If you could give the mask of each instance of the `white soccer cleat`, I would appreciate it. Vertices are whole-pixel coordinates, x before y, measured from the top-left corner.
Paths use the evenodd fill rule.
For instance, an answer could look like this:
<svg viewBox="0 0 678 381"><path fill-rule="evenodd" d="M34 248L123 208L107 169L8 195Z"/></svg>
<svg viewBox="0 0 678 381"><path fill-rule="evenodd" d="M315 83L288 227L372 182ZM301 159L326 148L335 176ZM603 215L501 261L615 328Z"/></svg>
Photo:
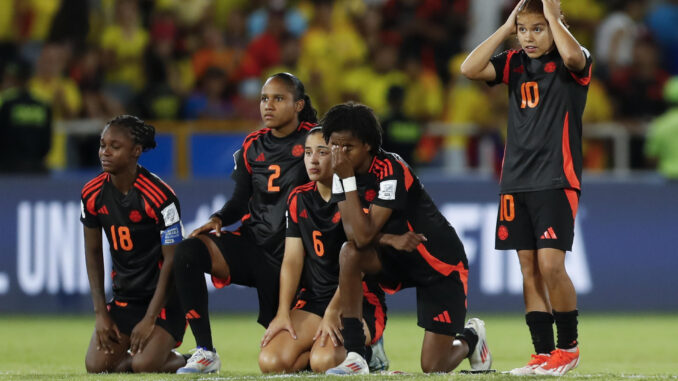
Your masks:
<svg viewBox="0 0 678 381"><path fill-rule="evenodd" d="M326 371L326 374L331 375L357 375L355 374L364 375L369 374L369 369L368 365L366 361L362 356L355 352L349 352L345 360L339 365Z"/></svg>
<svg viewBox="0 0 678 381"><path fill-rule="evenodd" d="M184 367L180 368L175 372L179 374L208 373L220 372L221 363L219 355L215 351L211 351L200 348L196 348Z"/></svg>
<svg viewBox="0 0 678 381"><path fill-rule="evenodd" d="M483 321L477 318L470 318L466 324L465 328L474 330L479 338L474 351L473 351L468 358L472 369L481 371L491 369L492 357L487 344L485 325Z"/></svg>
<svg viewBox="0 0 678 381"><path fill-rule="evenodd" d="M551 355L548 361L535 369L535 374L542 375L561 376L577 366L580 360L579 353L579 348L575 347L572 351L561 349L557 349L551 352Z"/></svg>
<svg viewBox="0 0 678 381"><path fill-rule="evenodd" d="M550 354L532 354L529 362L525 366L518 368L512 369L509 373L512 375L518 376L535 375L535 369L542 365L547 363L550 358Z"/></svg>
<svg viewBox="0 0 678 381"><path fill-rule="evenodd" d="M372 355L368 364L370 372L384 371L388 370L390 363L384 349L383 336L375 343L371 347L372 351Z"/></svg>

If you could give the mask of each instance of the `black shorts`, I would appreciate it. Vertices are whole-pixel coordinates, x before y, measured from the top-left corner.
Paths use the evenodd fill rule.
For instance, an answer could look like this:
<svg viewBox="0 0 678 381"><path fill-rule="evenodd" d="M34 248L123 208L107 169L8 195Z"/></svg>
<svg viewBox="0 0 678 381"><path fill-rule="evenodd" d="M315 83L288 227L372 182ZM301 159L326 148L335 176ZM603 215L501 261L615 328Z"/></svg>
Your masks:
<svg viewBox="0 0 678 381"><path fill-rule="evenodd" d="M146 302L125 302L113 299L107 306L110 315L122 334L130 336L135 326L142 320L146 313L150 301ZM165 330L176 340L176 347L181 346L187 323L176 292L171 292L170 296L165 307L161 311L156 320L155 324Z"/></svg>
<svg viewBox="0 0 678 381"><path fill-rule="evenodd" d="M362 314L371 336L371 344L375 343L382 337L387 319L387 308L385 302L385 294L376 279L368 277L362 282L363 290L363 312ZM332 297L317 297L306 289L302 289L297 296L295 304L293 308L312 313L323 318L326 309Z"/></svg>
<svg viewBox="0 0 678 381"><path fill-rule="evenodd" d="M500 205L497 217L495 248L499 250L536 250L544 248L552 248L571 252L574 235L574 225L579 199L579 191L572 189L552 189L532 192L523 192L500 195Z"/></svg>
<svg viewBox="0 0 678 381"><path fill-rule="evenodd" d="M468 265L464 255L462 260L455 264L450 264L435 260L418 252L407 252L397 251L388 247L382 247L378 250L383 270L377 275L382 289L391 294L405 288L416 287L418 325L428 331L449 336L454 336L462 331L464 326L467 307L467 291ZM450 248L450 250L457 250L460 248ZM463 245L461 249L463 254Z"/></svg>
<svg viewBox="0 0 678 381"><path fill-rule="evenodd" d="M225 280L212 277L215 287L220 288L232 283L257 289L259 308L258 323L265 327L271 322L277 312L279 296L280 265L275 264L267 252L255 243L255 240L239 230L232 232L222 232L220 238L213 234L208 235L216 244L230 269L230 278Z"/></svg>

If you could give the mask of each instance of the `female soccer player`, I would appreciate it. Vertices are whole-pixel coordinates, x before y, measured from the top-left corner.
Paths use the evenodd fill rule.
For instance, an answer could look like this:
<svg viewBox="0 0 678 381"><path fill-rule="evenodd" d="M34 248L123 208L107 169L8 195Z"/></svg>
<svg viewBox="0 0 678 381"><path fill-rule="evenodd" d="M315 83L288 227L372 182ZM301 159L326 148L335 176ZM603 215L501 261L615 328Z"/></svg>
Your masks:
<svg viewBox="0 0 678 381"><path fill-rule="evenodd" d="M262 372L293 372L306 369L309 365L314 372L323 372L339 364L346 356L339 333L341 312L338 305L338 298L333 298L338 285L339 267L339 252L346 239L337 203L331 201L332 176L330 148L324 138L320 127L314 127L306 139L304 159L306 170L311 181L294 189L288 199L287 222L285 249L281 270L278 312L268 327L262 341L262 348L259 358L259 364ZM364 296L362 322L366 340L363 344L367 347L380 339L386 323L384 292L374 280L365 280L362 286ZM333 345L325 345L329 336ZM299 286L302 292L295 297Z"/></svg>
<svg viewBox="0 0 678 381"><path fill-rule="evenodd" d="M484 323L476 318L470 319L465 326L468 267L464 248L454 229L439 211L409 166L396 154L381 150L382 132L376 117L369 107L359 104L347 103L332 107L323 119L323 133L332 148L332 167L336 176L332 190L337 199L343 225L349 240L341 249L339 283L344 345L348 354L343 363L327 371L328 374L344 374L367 373L364 349L364 338L361 321L362 274L376 274L382 286L395 291L407 287L417 287L418 325L425 329L421 358L421 367L424 372L450 372L467 356L474 370L488 370L491 365L491 357L486 344ZM395 235L407 234L416 241L408 249L399 249L388 245ZM369 205L369 213L364 213L363 205Z"/></svg>
<svg viewBox="0 0 678 381"><path fill-rule="evenodd" d="M173 372L185 364L184 358L172 350L182 342L186 322L178 298L172 286L171 276L175 245L183 239L179 202L172 189L159 178L137 164L140 154L155 147L155 129L135 116L123 115L110 120L101 134L99 153L103 172L83 187L81 203L81 220L84 226L84 234L87 270L96 318L95 329L90 342L85 361L89 373L112 372ZM103 275L102 228L108 240L113 264L113 300L106 305Z"/></svg>
<svg viewBox="0 0 678 381"><path fill-rule="evenodd" d="M278 305L279 276L285 236L285 214L287 197L292 189L308 181L303 161L306 135L318 119L302 83L290 73L279 73L268 78L261 90L260 111L265 127L248 135L241 148L234 155L236 165L231 177L236 182L232 198L203 225L193 231L188 239L179 244L176 254L174 272L179 296L196 341L197 351L177 373L200 373L219 372L221 361L213 346L208 311L208 295L203 273L210 273L217 288L233 283L257 288L259 303L259 323L266 327L275 315ZM222 233L221 228L242 219L242 226L236 231Z"/></svg>
<svg viewBox="0 0 678 381"><path fill-rule="evenodd" d="M591 76L592 58L570 33L565 25L558 0L523 0L518 3L505 23L470 54L462 65L462 72L467 78L487 81L491 86L503 82L508 85L510 103L507 139L500 185L501 191L496 233L496 248L500 250L517 249L522 272L526 319L536 352L526 366L512 370L515 375L536 374L563 375L579 363L579 350L577 344L577 300L575 290L564 265L566 251L571 250L574 233L574 224L580 192L582 161L582 117ZM506 51L494 57L493 53L514 32L523 49ZM557 328L557 346L554 345L553 321Z"/></svg>

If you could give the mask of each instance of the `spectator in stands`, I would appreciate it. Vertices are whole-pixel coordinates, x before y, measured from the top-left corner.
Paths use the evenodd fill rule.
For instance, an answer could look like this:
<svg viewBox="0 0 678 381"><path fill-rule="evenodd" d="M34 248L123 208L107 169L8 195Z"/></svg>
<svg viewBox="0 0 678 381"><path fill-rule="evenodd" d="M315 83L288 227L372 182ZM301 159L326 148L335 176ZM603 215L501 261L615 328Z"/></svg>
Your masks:
<svg viewBox="0 0 678 381"><path fill-rule="evenodd" d="M48 44L43 47L37 63L35 73L29 83L29 87L32 93L38 98L52 106L55 119L68 119L78 117L82 106L82 100L80 92L76 83L64 74L69 54L68 50L62 45L54 44Z"/></svg>
<svg viewBox="0 0 678 381"><path fill-rule="evenodd" d="M183 108L183 117L188 120L201 119L222 119L234 116L234 112L232 104L225 97L227 78L227 74L222 70L218 68L208 68L204 75L199 81L199 89L190 96L185 102Z"/></svg>
<svg viewBox="0 0 678 381"><path fill-rule="evenodd" d="M52 116L50 106L31 95L27 87L27 81L30 76L30 68L29 63L22 61L16 61L7 65L4 72L2 85L3 89L0 108L0 173L32 173L37 174L46 173L45 158L50 148L52 131Z"/></svg>
<svg viewBox="0 0 678 381"><path fill-rule="evenodd" d="M123 106L118 101L111 97L103 91L104 72L101 62L101 55L98 49L90 47L80 55L71 71L71 76L78 84L82 97L82 107L81 116L85 118L104 119L109 119L116 115L120 115L124 113ZM89 144L94 148L96 145ZM90 156L96 158L95 154ZM97 141L100 139L96 136Z"/></svg>
<svg viewBox="0 0 678 381"><path fill-rule="evenodd" d="M292 35L298 38L306 31L307 25L307 20L294 2L285 0L263 0L264 5L252 11L247 19L247 27L248 35L253 39L266 31L270 10L283 13L285 27Z"/></svg>
<svg viewBox="0 0 678 381"><path fill-rule="evenodd" d="M678 75L678 34L677 30L678 22L678 0L668 0L663 2L653 9L648 16L646 22L652 34L661 48L663 56L663 67L673 75Z"/></svg>
<svg viewBox="0 0 678 381"><path fill-rule="evenodd" d="M443 108L443 87L440 78L434 70L423 66L420 57L415 54L411 54L405 57L403 66L404 72L407 76L405 98L404 103L405 113L421 122L427 122L440 119ZM406 162L411 163L411 161L406 160Z"/></svg>
<svg viewBox="0 0 678 381"><path fill-rule="evenodd" d="M233 49L226 43L224 34L220 28L212 24L207 24L202 29L202 47L192 56L192 61L195 78L200 78L209 67L216 67L227 73L233 73L239 63L239 59L237 51Z"/></svg>
<svg viewBox="0 0 678 381"><path fill-rule="evenodd" d="M266 30L249 43L242 61L241 61L237 76L240 79L259 77L269 68L276 65L280 62L280 54L281 42L287 33L284 20L284 13L276 10L269 10L268 23Z"/></svg>
<svg viewBox="0 0 678 381"><path fill-rule="evenodd" d="M672 106L669 110L651 123L647 136L645 151L650 158L656 159L658 170L664 177L674 180L678 180L678 76L673 76L666 84L663 91L665 99Z"/></svg>
<svg viewBox="0 0 678 381"><path fill-rule="evenodd" d="M400 155L406 163L413 165L416 161L414 155L418 142L422 135L423 129L421 125L408 114L405 111L404 103L407 96L403 87L399 86L392 86L388 91L387 102L388 100L388 113L382 118L381 124L383 131L383 148L390 152L394 152Z"/></svg>

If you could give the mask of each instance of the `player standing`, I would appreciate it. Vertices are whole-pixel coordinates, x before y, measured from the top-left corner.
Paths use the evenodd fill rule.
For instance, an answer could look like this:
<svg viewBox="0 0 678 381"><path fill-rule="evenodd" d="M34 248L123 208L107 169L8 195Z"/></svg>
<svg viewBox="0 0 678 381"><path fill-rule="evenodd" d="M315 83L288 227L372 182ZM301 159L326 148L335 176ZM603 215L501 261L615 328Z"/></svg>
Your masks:
<svg viewBox="0 0 678 381"><path fill-rule="evenodd" d="M362 274L377 274L382 286L395 291L408 287L417 287L418 325L425 329L421 358L421 367L424 372L447 372L453 370L466 357L470 358L472 369L487 370L491 364L491 357L486 343L484 323L476 318L470 319L465 326L468 265L463 246L454 229L439 211L409 166L396 154L381 150L382 135L380 126L371 109L361 104L347 103L332 107L323 119L323 133L332 148L332 165L335 176L332 193L337 197L343 225L350 240L341 249L339 283L344 345L348 354L343 363L327 371L328 374L368 374L363 344L365 340L361 324ZM393 238L410 240L409 250L398 250L388 245ZM363 210L363 203L370 206L367 214Z"/></svg>
<svg viewBox="0 0 678 381"><path fill-rule="evenodd" d="M523 287L527 322L536 352L526 366L512 370L513 374L561 375L578 365L579 359L577 327L577 300L575 290L564 265L566 251L571 250L574 233L574 224L580 192L582 161L582 117L591 76L592 59L588 51L579 44L565 26L559 0L523 0L518 3L505 23L467 57L461 68L467 78L487 81L491 85L504 83L508 85L510 103L507 139L501 181L500 205L497 222L496 250L517 249L523 277ZM506 51L494 57L494 52L514 32L523 49ZM557 328L557 346L554 345L553 328L554 320Z"/></svg>
<svg viewBox="0 0 678 381"><path fill-rule="evenodd" d="M302 83L291 73L279 73L268 78L261 90L260 111L265 127L248 135L241 148L234 155L236 165L231 177L235 182L234 194L221 210L212 215L209 221L192 232L189 239L184 240L177 248L175 271L177 290L197 344L197 351L177 373L200 373L219 372L220 360L213 345L208 310L208 295L203 273L211 273L215 286L222 287L231 283L257 288L259 303L258 322L266 327L275 315L278 303L279 276L285 237L285 213L287 196L294 187L308 182L303 160L305 139L308 132L315 124L317 117ZM222 226L227 226L242 219L242 225L237 231L221 232Z"/></svg>
<svg viewBox="0 0 678 381"><path fill-rule="evenodd" d="M160 179L137 163L141 153L155 147L155 128L134 116L124 115L112 119L105 127L101 136L99 152L103 172L83 187L81 203L81 220L84 226L86 264L96 318L95 327L86 356L86 368L89 373L112 372L173 372L185 364L184 357L172 350L182 342L186 322L171 280L175 244L182 240L182 229L179 202L172 189ZM103 273L102 228L108 240L113 264L113 300L106 305L105 298Z"/></svg>

